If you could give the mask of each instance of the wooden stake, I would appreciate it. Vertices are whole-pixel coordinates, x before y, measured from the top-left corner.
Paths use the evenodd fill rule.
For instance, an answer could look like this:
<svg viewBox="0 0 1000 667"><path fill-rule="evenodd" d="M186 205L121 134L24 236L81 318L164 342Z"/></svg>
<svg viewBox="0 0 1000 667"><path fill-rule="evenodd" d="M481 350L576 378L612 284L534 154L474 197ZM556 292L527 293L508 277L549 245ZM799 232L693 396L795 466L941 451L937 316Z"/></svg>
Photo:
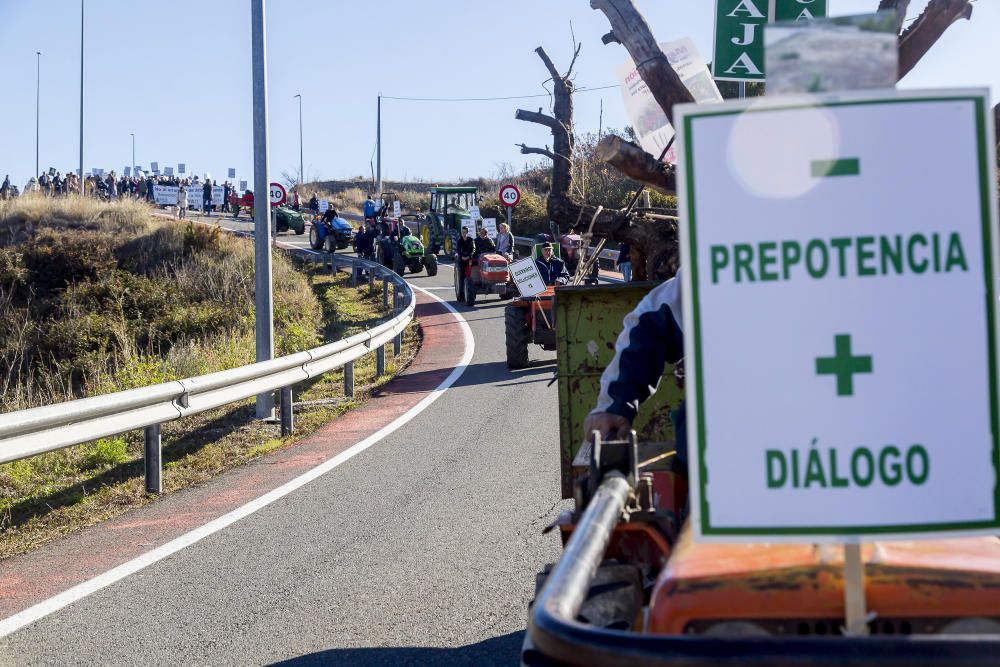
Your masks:
<svg viewBox="0 0 1000 667"><path fill-rule="evenodd" d="M857 543L844 545L844 583L845 605L845 623L844 634L848 636L865 636L869 634L867 623L867 616L864 585L864 572L861 557L861 545Z"/></svg>

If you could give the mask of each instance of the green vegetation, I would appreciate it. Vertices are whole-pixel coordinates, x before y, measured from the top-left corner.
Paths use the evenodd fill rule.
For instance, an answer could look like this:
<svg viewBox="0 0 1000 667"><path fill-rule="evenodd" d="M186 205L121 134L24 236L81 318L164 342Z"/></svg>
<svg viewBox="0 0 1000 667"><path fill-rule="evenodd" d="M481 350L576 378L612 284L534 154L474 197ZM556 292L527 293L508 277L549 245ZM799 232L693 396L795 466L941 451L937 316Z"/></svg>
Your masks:
<svg viewBox="0 0 1000 667"><path fill-rule="evenodd" d="M75 198L51 200L22 199L0 205L0 256L0 412L143 386L254 362L253 247L248 240L221 234L217 228L157 220L143 204L129 203L109 205ZM21 552L56 536L105 519L152 500L144 491L141 432L132 432L0 466L0 559ZM279 251L273 256L275 338L277 354L295 352L366 329L389 314L381 309L381 294L349 286L349 276L309 267L296 267L293 259ZM225 470L291 444L295 438L278 438L277 426L256 421L252 399L163 425L165 493L199 483ZM338 370L296 387L296 438L311 432L357 404L409 362L419 347L419 331L414 323L405 334L402 355L388 360L386 376L376 380L374 353L355 363L356 399L342 398L343 374Z"/></svg>

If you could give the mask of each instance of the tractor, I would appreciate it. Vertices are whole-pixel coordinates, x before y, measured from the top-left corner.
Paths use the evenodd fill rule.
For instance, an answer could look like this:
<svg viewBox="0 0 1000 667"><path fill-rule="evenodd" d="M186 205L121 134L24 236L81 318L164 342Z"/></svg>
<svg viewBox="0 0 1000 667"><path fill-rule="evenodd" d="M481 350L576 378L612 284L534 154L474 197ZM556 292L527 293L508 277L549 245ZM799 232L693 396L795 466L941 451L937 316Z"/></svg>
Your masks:
<svg viewBox="0 0 1000 667"><path fill-rule="evenodd" d="M502 255L495 253L484 253L464 263L456 260L454 266L454 285L456 300L470 307L474 306L478 294L498 294L501 300L512 298L516 292L516 288L511 280L508 260Z"/></svg>
<svg viewBox="0 0 1000 667"><path fill-rule="evenodd" d="M446 256L452 256L464 221L467 225L471 217L470 208L479 202L477 187L442 187L434 186L430 192L429 213L420 220L414 228L414 232L420 237L425 246L435 255L443 251Z"/></svg>
<svg viewBox="0 0 1000 667"><path fill-rule="evenodd" d="M351 244L354 234L353 228L344 218L336 217L330 222L325 222L321 219L314 221L311 225L309 236L310 247L316 250L321 250L325 245L330 253L337 249L345 249Z"/></svg>
<svg viewBox="0 0 1000 667"><path fill-rule="evenodd" d="M555 286L549 286L543 293L529 297L519 296L506 306L504 315L506 355L508 369L519 369L527 367L529 363L529 344L535 344L548 351L556 350L556 334L554 325L555 317L554 308ZM535 244L532 257L539 257L540 244ZM561 255L559 246L553 245L553 250L556 256Z"/></svg>
<svg viewBox="0 0 1000 667"><path fill-rule="evenodd" d="M425 252L424 246L418 238L410 233L400 236L398 242L390 239L385 239L393 244L393 253L391 261L391 265L394 272L402 276L407 269L412 273L417 273L426 268L427 276L435 276L438 270L437 257L430 253Z"/></svg>
<svg viewBox="0 0 1000 667"><path fill-rule="evenodd" d="M860 620L867 631L847 636L842 627L846 608L843 549L835 545L694 542L688 520L688 471L674 457L675 426L684 394L683 368L667 366L656 391L641 407L627 439L601 442L599 433L583 440L583 423L599 396L601 375L615 355L614 345L624 318L654 286L653 283L559 287L553 301L559 402L561 497L575 501L549 528L558 530L564 549L561 561L539 573L521 656L522 665L730 665L997 665L1000 652L1000 538L989 536L905 542L873 542L860 550L869 615Z"/></svg>

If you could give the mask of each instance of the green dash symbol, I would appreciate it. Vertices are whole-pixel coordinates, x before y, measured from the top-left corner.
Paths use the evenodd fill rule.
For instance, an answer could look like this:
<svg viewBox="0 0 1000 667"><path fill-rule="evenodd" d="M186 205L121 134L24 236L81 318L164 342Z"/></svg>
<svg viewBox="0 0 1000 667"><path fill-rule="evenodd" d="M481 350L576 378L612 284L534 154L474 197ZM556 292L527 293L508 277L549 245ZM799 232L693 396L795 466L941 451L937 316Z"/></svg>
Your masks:
<svg viewBox="0 0 1000 667"><path fill-rule="evenodd" d="M841 176L857 176L860 172L860 163L858 158L847 158L849 159L827 160L815 160L811 162L811 174L813 178L817 178Z"/></svg>

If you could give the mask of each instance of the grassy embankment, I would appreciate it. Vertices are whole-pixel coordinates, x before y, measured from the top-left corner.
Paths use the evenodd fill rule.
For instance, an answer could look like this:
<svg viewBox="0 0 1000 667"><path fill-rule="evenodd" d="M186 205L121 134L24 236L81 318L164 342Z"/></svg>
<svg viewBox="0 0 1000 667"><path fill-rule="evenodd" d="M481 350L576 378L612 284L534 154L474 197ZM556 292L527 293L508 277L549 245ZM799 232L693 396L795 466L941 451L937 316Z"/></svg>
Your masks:
<svg viewBox="0 0 1000 667"><path fill-rule="evenodd" d="M147 206L129 202L111 205L75 198L52 200L23 198L0 206L0 413L197 375L254 362L253 242L220 234L219 229L153 219ZM154 499L144 492L141 432L133 432L0 466L0 559L24 551L51 538L116 515ZM348 286L349 277L302 266L280 251L273 256L275 341L277 355L295 352L366 329L387 314L381 310L381 295ZM164 489L169 492L205 481L223 471L290 444L293 438L280 439L276 426L254 420L252 399L163 425ZM420 340L415 324L406 333L402 356L389 360L389 374L376 382L373 354L355 363L357 397L352 401L342 397L342 370L296 387L296 437L303 436L362 401L412 359Z"/></svg>

